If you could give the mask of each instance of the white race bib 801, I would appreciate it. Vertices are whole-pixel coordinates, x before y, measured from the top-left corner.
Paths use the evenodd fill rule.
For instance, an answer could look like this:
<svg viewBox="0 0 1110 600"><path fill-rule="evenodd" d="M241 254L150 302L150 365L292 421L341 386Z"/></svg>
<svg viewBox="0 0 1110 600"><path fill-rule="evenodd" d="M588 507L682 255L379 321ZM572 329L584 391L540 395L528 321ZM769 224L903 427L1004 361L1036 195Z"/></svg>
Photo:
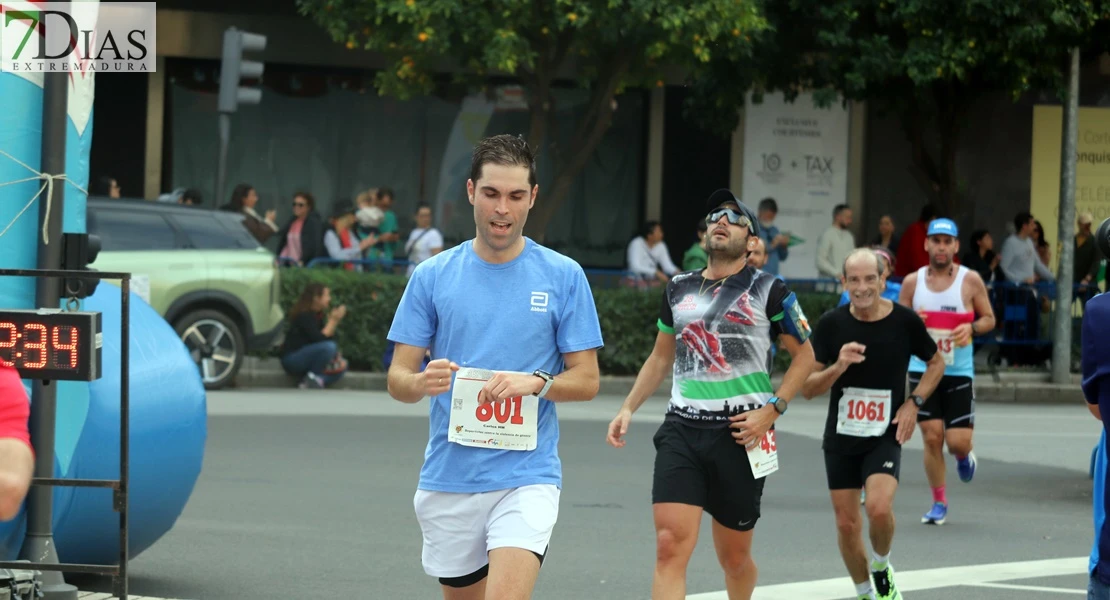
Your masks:
<svg viewBox="0 0 1110 600"><path fill-rule="evenodd" d="M840 400L836 431L838 434L856 437L875 437L883 435L887 430L890 422L891 398L891 391L849 387L844 389Z"/></svg>
<svg viewBox="0 0 1110 600"><path fill-rule="evenodd" d="M538 403L540 398L534 396L518 396L490 404L478 405L479 392L493 375L494 371L472 368L462 368L456 374L451 393L451 409L447 441L466 446L509 450L528 451L537 448Z"/></svg>

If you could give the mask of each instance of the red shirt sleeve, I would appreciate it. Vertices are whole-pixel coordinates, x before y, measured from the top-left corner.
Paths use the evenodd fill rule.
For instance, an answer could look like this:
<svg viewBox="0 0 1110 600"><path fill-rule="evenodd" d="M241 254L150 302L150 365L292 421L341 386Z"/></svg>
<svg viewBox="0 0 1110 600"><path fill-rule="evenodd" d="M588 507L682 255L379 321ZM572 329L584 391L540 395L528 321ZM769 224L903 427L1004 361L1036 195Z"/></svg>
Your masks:
<svg viewBox="0 0 1110 600"><path fill-rule="evenodd" d="M28 424L30 409L30 402L18 372L14 367L0 366L0 438L12 438L22 441L31 447Z"/></svg>

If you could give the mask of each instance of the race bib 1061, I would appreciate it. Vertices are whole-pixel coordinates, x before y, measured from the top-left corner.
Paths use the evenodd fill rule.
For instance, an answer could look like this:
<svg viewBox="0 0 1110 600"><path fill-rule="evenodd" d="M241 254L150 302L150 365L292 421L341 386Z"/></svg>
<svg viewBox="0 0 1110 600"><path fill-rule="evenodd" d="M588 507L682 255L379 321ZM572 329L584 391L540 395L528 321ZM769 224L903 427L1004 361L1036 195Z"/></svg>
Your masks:
<svg viewBox="0 0 1110 600"><path fill-rule="evenodd" d="M848 387L843 389L843 393L839 401L836 433L856 437L875 437L883 435L887 430L891 417L891 390L882 390Z"/></svg>
<svg viewBox="0 0 1110 600"><path fill-rule="evenodd" d="M538 404L540 399L535 396L518 396L481 406L478 401L479 393L489 379L494 375L494 371L472 368L462 368L456 374L451 394L451 409L447 441L466 446L509 450L528 451L537 448Z"/></svg>

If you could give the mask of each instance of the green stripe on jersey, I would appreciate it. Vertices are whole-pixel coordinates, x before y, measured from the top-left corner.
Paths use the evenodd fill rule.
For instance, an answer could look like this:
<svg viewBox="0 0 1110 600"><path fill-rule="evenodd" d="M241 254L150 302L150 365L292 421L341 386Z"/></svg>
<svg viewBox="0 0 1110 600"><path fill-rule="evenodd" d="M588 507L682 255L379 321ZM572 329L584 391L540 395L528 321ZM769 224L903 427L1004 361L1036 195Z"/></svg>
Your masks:
<svg viewBox="0 0 1110 600"><path fill-rule="evenodd" d="M674 328L665 324L660 318L657 322L657 326L659 330L665 333L673 335L675 332Z"/></svg>
<svg viewBox="0 0 1110 600"><path fill-rule="evenodd" d="M773 392L773 387L769 375L765 373L758 372L723 381L702 381L683 379L680 383L680 391L683 397L692 400L715 400L724 399L751 394L769 394Z"/></svg>

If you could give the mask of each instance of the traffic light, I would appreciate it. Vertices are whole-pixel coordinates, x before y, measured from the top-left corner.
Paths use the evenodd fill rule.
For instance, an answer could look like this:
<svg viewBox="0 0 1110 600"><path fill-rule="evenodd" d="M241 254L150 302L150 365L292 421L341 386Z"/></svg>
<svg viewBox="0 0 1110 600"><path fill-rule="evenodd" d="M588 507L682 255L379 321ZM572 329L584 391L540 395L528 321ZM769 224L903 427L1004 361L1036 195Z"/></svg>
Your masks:
<svg viewBox="0 0 1110 600"><path fill-rule="evenodd" d="M66 270L75 270L94 271L87 266L94 263L101 248L101 242L98 236L85 233L63 233L63 253L61 269ZM87 298L93 294L99 282L97 278L67 277L62 280L61 298Z"/></svg>
<svg viewBox="0 0 1110 600"><path fill-rule="evenodd" d="M233 27L225 31L223 42L218 109L222 113L234 113L240 104L259 104L263 93L260 87L244 86L244 80L260 80L264 71L264 65L261 61L245 60L243 54L247 52L261 52L265 50L267 42L267 36L241 31Z"/></svg>

